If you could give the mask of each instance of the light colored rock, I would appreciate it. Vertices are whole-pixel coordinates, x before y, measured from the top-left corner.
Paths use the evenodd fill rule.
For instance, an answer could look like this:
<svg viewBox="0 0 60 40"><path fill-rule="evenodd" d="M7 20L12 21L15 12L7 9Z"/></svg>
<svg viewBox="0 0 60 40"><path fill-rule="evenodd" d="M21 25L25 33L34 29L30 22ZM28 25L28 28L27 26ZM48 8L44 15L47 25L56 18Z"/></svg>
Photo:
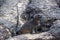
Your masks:
<svg viewBox="0 0 60 40"><path fill-rule="evenodd" d="M39 38L45 40L43 39L47 40L55 38L54 37L48 33L46 32L42 32L44 33L34 34L24 34L16 36L12 38L6 39L9 40L31 40L38 39Z"/></svg>
<svg viewBox="0 0 60 40"><path fill-rule="evenodd" d="M2 26L2 24L0 24L0 40L4 40L12 36L9 30L10 29L5 28L7 27Z"/></svg>
<svg viewBox="0 0 60 40"><path fill-rule="evenodd" d="M12 0L6 0L4 4L1 6L0 10L0 14L2 14L0 17L0 21L1 19L0 23L3 23L4 25L5 26L11 30L12 27L14 30L13 25L15 28L17 21L16 23L17 19L16 18L17 14L16 10L16 6L13 5L12 2L15 4L16 3ZM11 6L12 5L14 6Z"/></svg>
<svg viewBox="0 0 60 40"><path fill-rule="evenodd" d="M26 22L26 20L24 20L23 18L21 18L21 15L22 13L25 13L25 10L27 7L30 7L30 9L29 8L26 11L28 11L28 10L32 12L30 12L30 15L28 14L29 16L27 16L27 18L31 18L29 16L32 14L32 16L36 16L36 14L37 14L43 17L41 19L39 18L44 23L44 22L47 22L48 20L50 20L50 18L53 18L51 19L52 20L52 19L60 19L60 8L59 9L57 3L55 2L55 0L31 0L32 2L29 4L29 0L6 0L4 1L3 5L1 4L0 5L2 5L2 6L0 7L0 23L1 25L0 26L1 26L1 29L0 29L1 32L0 32L0 36L2 40L4 40L8 36L9 37L9 36L12 36L9 34L9 32L16 32L16 31L20 30L21 27L24 25L24 23ZM51 26L50 30L46 32L44 32L39 34L33 34L32 36L31 34L25 34L25 35L23 34L23 35L16 36L7 40L29 40L29 39L37 39L37 38L41 38L41 39L50 39L50 38L54 38L53 36L60 37L59 33L60 33L59 29L60 30L60 20L58 20L56 22L54 22L54 24ZM0 0L0 3L1 3L1 0ZM3 38L2 38L2 35L3 35ZM17 25L18 27L16 28ZM17 9L17 7L19 8ZM27 15L26 13L25 15ZM48 25L48 24L45 24ZM30 9L32 9L30 10ZM19 10L17 11L17 10ZM40 10L42 10L40 11ZM41 12L42 11L42 13ZM17 12L19 12L17 13ZM17 22L18 21L18 23ZM32 25L34 25L32 24ZM5 28L5 27L7 27ZM10 29L8 30L8 29ZM18 29L16 30L16 29ZM6 33L6 32L8 32ZM3 34L1 35L1 34ZM52 35L54 35L52 36ZM29 5L28 4L29 4ZM28 6L27 5L28 5ZM32 11L31 10L32 10ZM24 16L24 15L23 16ZM18 17L17 17L18 16ZM26 16L25 16L26 17ZM48 22L49 23L49 22ZM7 33L8 33L8 34ZM5 34L6 34L6 35ZM5 35L5 36L4 35Z"/></svg>
<svg viewBox="0 0 60 40"><path fill-rule="evenodd" d="M35 0L31 0L31 4L29 6L33 8L37 7L43 10L43 11L51 8L52 7L57 6L56 2L54 1L56 0L37 0L39 1Z"/></svg>

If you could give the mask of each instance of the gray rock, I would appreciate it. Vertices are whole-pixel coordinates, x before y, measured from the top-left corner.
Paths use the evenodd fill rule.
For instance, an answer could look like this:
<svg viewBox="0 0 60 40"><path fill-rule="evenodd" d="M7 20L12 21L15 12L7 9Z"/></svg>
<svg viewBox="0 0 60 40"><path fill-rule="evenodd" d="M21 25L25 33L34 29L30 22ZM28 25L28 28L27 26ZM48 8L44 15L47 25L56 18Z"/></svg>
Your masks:
<svg viewBox="0 0 60 40"><path fill-rule="evenodd" d="M41 40L39 39L44 40L48 40L56 38L47 32L42 32L44 33L34 34L25 34L19 35L5 40L33 40L38 39Z"/></svg>
<svg viewBox="0 0 60 40"><path fill-rule="evenodd" d="M7 28L3 26L2 25L1 23L0 26L0 40L4 40L12 36L8 28Z"/></svg>
<svg viewBox="0 0 60 40"><path fill-rule="evenodd" d="M57 5L56 3L55 0L37 0L39 1L35 0L31 0L31 2L29 6L33 8L37 7L43 10L44 11L52 7L58 6Z"/></svg>
<svg viewBox="0 0 60 40"><path fill-rule="evenodd" d="M53 24L50 28L49 32L54 36L58 38L60 38L60 20L56 20L58 21L53 22Z"/></svg>
<svg viewBox="0 0 60 40"><path fill-rule="evenodd" d="M42 10L43 14L48 17L51 18L52 18L55 19L53 18L60 19L60 9L59 9L57 4L55 0L37 0L39 1L35 0L31 0L31 4L28 6L31 8L40 8L38 9Z"/></svg>
<svg viewBox="0 0 60 40"><path fill-rule="evenodd" d="M20 19L20 16L26 8L26 5L28 4L29 1L28 0L22 0L22 1L21 0L6 0L4 1L5 3L1 6L1 8L0 8L0 23L3 23L5 27L6 26L13 33L17 31L16 29L18 29L19 30L21 28L21 25L18 24L18 22L17 21L20 19L20 20L22 20ZM20 23L21 21L19 21L20 24L22 24L22 23ZM19 11L17 12L17 10ZM17 16L19 16L17 17ZM19 19L18 18L19 17ZM17 8L18 7L18 8ZM19 14L19 15L18 14ZM19 25L19 26L18 26ZM16 27L17 26L17 27Z"/></svg>
<svg viewBox="0 0 60 40"><path fill-rule="evenodd" d="M16 3L14 1L10 0L8 1L8 0L5 1L5 4L2 5L0 9L0 14L3 14L0 16L0 19L1 20L0 23L3 23L5 27L5 26L10 29L9 30L13 33L13 31L12 30L16 30L14 28L16 26L16 23L17 23L17 19L16 20L17 12L16 12L16 6L14 6L12 3L13 2L15 5ZM12 4L13 6L11 6ZM9 1L11 1L9 2Z"/></svg>

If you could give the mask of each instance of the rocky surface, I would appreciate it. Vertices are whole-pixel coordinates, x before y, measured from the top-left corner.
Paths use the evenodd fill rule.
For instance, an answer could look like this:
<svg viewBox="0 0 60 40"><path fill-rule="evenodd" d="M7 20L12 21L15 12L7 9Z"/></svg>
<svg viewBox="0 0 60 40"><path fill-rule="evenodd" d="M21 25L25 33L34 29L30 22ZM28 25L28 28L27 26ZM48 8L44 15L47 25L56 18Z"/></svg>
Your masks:
<svg viewBox="0 0 60 40"><path fill-rule="evenodd" d="M27 34L19 35L5 40L60 40L60 38L55 37L51 35L51 34L47 32L42 32L44 33L34 34Z"/></svg>
<svg viewBox="0 0 60 40"><path fill-rule="evenodd" d="M53 38L60 38L60 33L59 35L60 31L60 0L0 0L0 39L3 40L4 40L8 38L10 39L7 40L29 40L30 36L32 38L30 39L36 40L34 39L38 40L41 39L44 40L42 39L47 40L51 40L50 35L52 38L52 39L56 40ZM30 34L32 35L26 33L32 33L30 32L35 33L37 34ZM13 36L12 38L9 38L10 37ZM20 36L17 36L18 35ZM48 38L50 39L47 39Z"/></svg>
<svg viewBox="0 0 60 40"><path fill-rule="evenodd" d="M53 22L53 24L50 28L49 32L53 35L58 38L60 37L60 33L59 35L60 31L59 32L60 28L60 20L56 20L58 21Z"/></svg>
<svg viewBox="0 0 60 40"><path fill-rule="evenodd" d="M56 37L54 37L50 34L46 32L42 33L36 34L25 34L17 36L16 36L12 38L6 39L9 40L38 40L36 39L42 40L49 40L53 38L54 39ZM46 36L46 34L47 34L47 35ZM40 38L41 39L39 39L39 38Z"/></svg>
<svg viewBox="0 0 60 40"><path fill-rule="evenodd" d="M4 40L12 36L12 35L8 28L5 27L0 24L0 40Z"/></svg>
<svg viewBox="0 0 60 40"><path fill-rule="evenodd" d="M5 3L1 6L1 8L0 8L0 23L3 23L5 27L6 26L12 33L15 33L16 30L15 31L16 27L18 24L17 24L17 21L18 21L17 15L20 18L19 15L24 11L25 7L27 4L28 3L28 0L25 1L23 0L22 1L20 0L20 3L19 0L16 0L14 1L14 0L6 0ZM17 12L17 9L18 9L18 12ZM19 5L21 6L19 7ZM20 24L22 24L21 22ZM18 6L18 8L17 7ZM19 26L19 27L21 27ZM22 6L23 5L23 6ZM22 9L23 8L23 9ZM18 13L19 12L19 13ZM18 14L19 14L19 15Z"/></svg>

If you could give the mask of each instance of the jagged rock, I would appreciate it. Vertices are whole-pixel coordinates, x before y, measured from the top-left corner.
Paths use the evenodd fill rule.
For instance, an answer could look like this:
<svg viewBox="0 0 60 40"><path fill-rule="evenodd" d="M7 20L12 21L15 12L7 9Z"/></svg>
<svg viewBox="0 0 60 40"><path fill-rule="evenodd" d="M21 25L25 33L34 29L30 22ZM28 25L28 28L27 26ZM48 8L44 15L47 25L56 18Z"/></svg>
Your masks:
<svg viewBox="0 0 60 40"><path fill-rule="evenodd" d="M58 38L60 38L60 20L56 20L58 21L53 22L53 24L50 28L49 32L54 36Z"/></svg>
<svg viewBox="0 0 60 40"><path fill-rule="evenodd" d="M30 5L27 7L34 8L40 8L38 9L42 10L43 14L48 17L51 18L52 18L55 19L53 18L60 19L59 15L60 17L60 9L59 9L57 4L55 0L37 0L39 1L35 0L32 0Z"/></svg>
<svg viewBox="0 0 60 40"><path fill-rule="evenodd" d="M15 32L15 28L17 21L16 16L17 18L16 6L15 5L17 1L9 0L5 0L5 3L1 6L0 10L0 14L2 14L0 17L0 21L1 19L0 23L3 23L4 25L5 26L9 29L11 33L14 33ZM13 6L12 7L12 5L13 5Z"/></svg>
<svg viewBox="0 0 60 40"><path fill-rule="evenodd" d="M12 36L8 28L7 28L3 26L2 25L1 23L0 26L0 40L4 40Z"/></svg>
<svg viewBox="0 0 60 40"><path fill-rule="evenodd" d="M5 37L3 32L7 32L7 30L5 30L6 27L9 30L10 33L13 33L14 35L16 35L16 32L20 32L22 30L23 33L25 33L25 31L29 33L30 32L30 30L32 31L32 29L30 29L30 27L32 28L33 26L34 30L36 29L36 26L40 31L41 32L42 29L43 34L41 35L40 34L37 34L37 35L35 34L35 35L33 35L34 37L40 38L40 36L43 36L41 37L43 40L44 38L47 39L49 37L50 38L50 34L52 36L52 39L54 35L56 37L59 38L60 36L59 34L60 32L59 32L60 29L59 27L60 27L60 8L58 6L60 3L58 2L59 0L56 1L56 0L5 0L4 3L2 2L3 0L0 0L0 5L1 7L0 7L0 23L1 25L0 26L4 27L0 30L3 31L3 32L1 32L1 35L3 33L3 37L4 39L1 38L1 39L4 40L6 36ZM27 39L29 37L24 35L22 36L22 35L18 36L18 38L16 38L15 37L13 38L14 40L20 40L20 39L18 39L18 38L21 38L21 40L29 40L29 39ZM9 35L8 35L9 33L5 35L8 35L9 38ZM12 39L9 39L9 40L12 40ZM32 22L31 20L33 20ZM47 32L46 30L48 30ZM45 34L44 32L46 32ZM27 37L26 39L25 37ZM41 28L41 31L40 28ZM40 16L38 17L38 16ZM53 22L55 22L53 23ZM25 25L25 24L27 24ZM25 29L27 29L25 30ZM57 3L56 2L57 2ZM3 4L3 5L2 4ZM2 6L1 5L2 5ZM57 21L56 21L57 20ZM4 29L4 30L3 30ZM29 29L29 30L28 30ZM5 31L4 31L5 30ZM38 31L38 30L37 30ZM26 34L27 35L27 34ZM13 35L12 35L13 36ZM36 36L35 36L36 35ZM2 36L1 37L2 37ZM23 36L24 36L24 37Z"/></svg>
<svg viewBox="0 0 60 40"><path fill-rule="evenodd" d="M1 8L0 8L0 20L1 20L0 23L3 23L5 27L6 26L13 33L17 31L16 29L18 29L19 31L21 25L19 25L19 27L18 27L18 22L17 22L19 20L18 17L20 18L20 15L25 10L25 6L28 4L29 1L28 0L6 0L4 1L5 3L1 6ZM20 22L22 21L19 21L19 23L21 24ZM17 12L17 10L19 11ZM17 16L19 16L17 17ZM22 20L20 19L20 20ZM18 8L17 8L18 7ZM19 14L19 15L18 14ZM17 26L17 27L16 27Z"/></svg>
<svg viewBox="0 0 60 40"><path fill-rule="evenodd" d="M35 0L31 0L31 2L29 6L29 7L36 8L37 7L43 10L44 11L51 8L52 7L56 7L57 5L55 1L56 0L37 0L39 1Z"/></svg>

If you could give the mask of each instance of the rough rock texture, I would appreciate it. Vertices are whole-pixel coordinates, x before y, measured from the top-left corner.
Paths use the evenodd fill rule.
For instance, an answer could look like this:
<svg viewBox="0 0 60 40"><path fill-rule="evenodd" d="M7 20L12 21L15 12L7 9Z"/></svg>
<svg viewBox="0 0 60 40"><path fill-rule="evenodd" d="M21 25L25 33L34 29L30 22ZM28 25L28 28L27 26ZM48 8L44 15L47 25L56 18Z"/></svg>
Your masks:
<svg viewBox="0 0 60 40"><path fill-rule="evenodd" d="M32 8L37 8L35 7L40 8L40 11L41 9L45 16L46 15L48 17L53 18L60 19L59 15L60 17L60 10L59 12L60 9L59 9L57 4L55 0L37 0L39 1L35 0L32 0L31 4L28 6Z"/></svg>
<svg viewBox="0 0 60 40"><path fill-rule="evenodd" d="M59 38L60 38L60 33L59 35L60 31L60 1L58 0L0 0L0 38L1 40L5 40L7 38L11 36L15 36L17 37L14 37L7 40L29 40L29 36L32 38L30 39L37 39L38 40L40 38L46 40L51 40L50 37L50 35L53 40L54 37ZM30 34L32 35L29 34L25 34L27 33L31 33L29 32L34 32L38 34ZM17 35L19 34L19 36L16 36ZM21 35L22 34L24 35Z"/></svg>
<svg viewBox="0 0 60 40"><path fill-rule="evenodd" d="M0 24L0 40L4 40L12 36L12 35L8 28L4 27L5 26L1 26L4 24Z"/></svg>
<svg viewBox="0 0 60 40"><path fill-rule="evenodd" d="M25 34L17 36L16 36L12 38L6 39L9 40L33 40L37 39L41 40L48 40L56 38L54 37L50 34L46 32L43 33L35 34ZM47 34L47 35L46 36L46 34ZM41 39L39 39L39 38L40 38Z"/></svg>
<svg viewBox="0 0 60 40"><path fill-rule="evenodd" d="M1 14L0 19L1 20L0 23L3 23L5 27L6 26L8 29L9 27L9 30L15 29L14 28L16 24L16 19L17 21L16 16L17 16L16 9L16 5L14 8L15 3L15 1L11 0L13 1L9 0L6 0L4 4L2 6L0 10L0 16ZM12 4L13 2L14 4ZM10 2L9 3L9 1L10 1ZM13 6L12 7L12 5L13 5Z"/></svg>
<svg viewBox="0 0 60 40"><path fill-rule="evenodd" d="M60 38L60 20L56 20L58 21L53 22L53 24L50 28L49 32L54 36L58 38Z"/></svg>
<svg viewBox="0 0 60 40"><path fill-rule="evenodd" d="M3 23L5 27L6 26L12 33L15 33L16 30L15 29L18 24L17 24L18 19L17 16L20 18L19 16L24 11L25 7L27 5L28 2L28 0L25 0L25 1L23 0L21 1L21 0L5 0L5 3L1 6L1 8L0 8L0 23ZM17 6L18 6L18 9L17 9ZM17 10L19 11L17 12ZM21 6L19 7L19 6ZM18 14L20 14L18 15ZM23 9L22 9L23 8ZM18 12L19 12L19 13ZM20 26L19 26L20 27Z"/></svg>

